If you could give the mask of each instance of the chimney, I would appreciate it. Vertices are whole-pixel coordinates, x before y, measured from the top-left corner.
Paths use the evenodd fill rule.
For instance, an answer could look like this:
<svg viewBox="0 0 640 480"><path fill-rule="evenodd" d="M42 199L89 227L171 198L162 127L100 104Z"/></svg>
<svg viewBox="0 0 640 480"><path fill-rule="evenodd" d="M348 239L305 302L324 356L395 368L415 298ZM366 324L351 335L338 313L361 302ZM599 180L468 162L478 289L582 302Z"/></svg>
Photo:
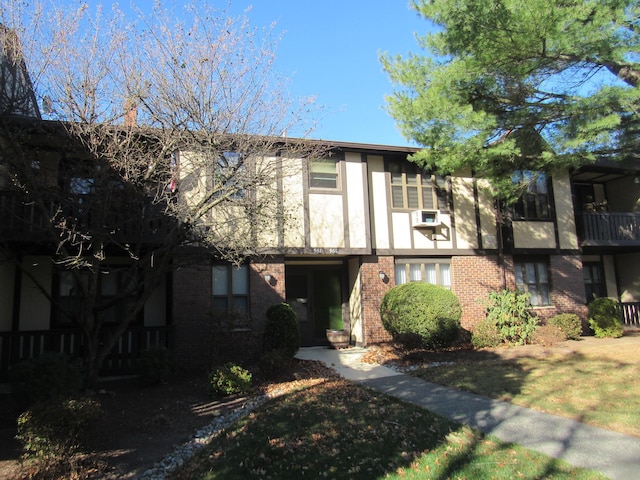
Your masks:
<svg viewBox="0 0 640 480"><path fill-rule="evenodd" d="M137 106L134 100L131 99L127 99L124 105L124 125L127 127L132 127L137 125Z"/></svg>

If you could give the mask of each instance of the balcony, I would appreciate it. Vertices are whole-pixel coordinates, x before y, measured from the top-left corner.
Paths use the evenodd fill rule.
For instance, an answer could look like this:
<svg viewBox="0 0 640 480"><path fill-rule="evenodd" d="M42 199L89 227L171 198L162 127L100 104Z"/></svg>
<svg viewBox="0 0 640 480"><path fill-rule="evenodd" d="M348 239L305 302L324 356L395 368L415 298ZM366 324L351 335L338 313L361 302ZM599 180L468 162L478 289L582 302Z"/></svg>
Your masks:
<svg viewBox="0 0 640 480"><path fill-rule="evenodd" d="M161 206L141 201L131 200L119 205L111 205L86 195L66 203L66 220L76 222L80 230L86 229L97 234L107 235L117 241L153 243L159 243L172 226L172 219L164 214ZM13 191L0 191L0 238L6 241L48 242L55 233L49 222L56 216L56 207L54 202L49 202L45 208L25 199L23 195Z"/></svg>
<svg viewBox="0 0 640 480"><path fill-rule="evenodd" d="M640 213L616 212L584 212L578 215L579 233L582 247L598 246L601 247L617 247L640 246Z"/></svg>

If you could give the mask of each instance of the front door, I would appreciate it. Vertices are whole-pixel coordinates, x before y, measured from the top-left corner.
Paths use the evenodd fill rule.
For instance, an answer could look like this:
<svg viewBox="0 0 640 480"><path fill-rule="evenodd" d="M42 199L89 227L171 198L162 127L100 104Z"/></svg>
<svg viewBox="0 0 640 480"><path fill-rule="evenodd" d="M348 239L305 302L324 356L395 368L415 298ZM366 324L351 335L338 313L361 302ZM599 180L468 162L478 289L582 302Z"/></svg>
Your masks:
<svg viewBox="0 0 640 480"><path fill-rule="evenodd" d="M342 274L340 268L305 267L287 267L285 283L286 287L286 301L296 313L300 324L302 346L327 345L326 328L339 329L343 328L342 305Z"/></svg>

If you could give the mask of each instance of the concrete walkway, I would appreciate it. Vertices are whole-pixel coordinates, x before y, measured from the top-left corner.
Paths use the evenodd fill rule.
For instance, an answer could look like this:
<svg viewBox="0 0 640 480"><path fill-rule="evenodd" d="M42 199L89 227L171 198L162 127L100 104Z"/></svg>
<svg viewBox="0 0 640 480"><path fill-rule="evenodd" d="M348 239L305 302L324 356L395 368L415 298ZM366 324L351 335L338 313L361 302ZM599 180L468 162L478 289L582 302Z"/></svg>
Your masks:
<svg viewBox="0 0 640 480"><path fill-rule="evenodd" d="M341 350L329 349L325 347L300 348L296 358L321 361L334 369L344 378L361 383L378 391L418 405L430 411L457 422L465 424L495 436L505 442L512 442L565 461L573 465L598 471L610 478L623 480L640 478L640 438L628 436L556 416L542 413L485 397L434 384L408 375L402 374L383 366L363 363L360 358L367 351L362 348L352 348Z"/></svg>

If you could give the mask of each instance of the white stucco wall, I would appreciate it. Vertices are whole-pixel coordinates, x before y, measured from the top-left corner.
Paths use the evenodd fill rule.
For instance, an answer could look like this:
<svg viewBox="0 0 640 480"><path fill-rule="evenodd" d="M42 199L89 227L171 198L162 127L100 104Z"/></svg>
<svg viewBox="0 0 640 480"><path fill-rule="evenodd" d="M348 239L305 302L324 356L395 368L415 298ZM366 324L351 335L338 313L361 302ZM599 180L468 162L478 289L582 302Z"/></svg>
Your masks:
<svg viewBox="0 0 640 480"><path fill-rule="evenodd" d="M579 245L576 231L575 218L571 188L571 183L567 174L563 176L554 176L552 180L558 229L560 248L565 249L577 249Z"/></svg>
<svg viewBox="0 0 640 480"><path fill-rule="evenodd" d="M367 248L367 232L366 203L368 200L365 194L365 187L364 182L366 178L364 170L365 166L362 162L359 154L347 154L345 158L345 163L346 181L344 186L349 185L345 189L347 196L348 220L349 244L349 248Z"/></svg>
<svg viewBox="0 0 640 480"><path fill-rule="evenodd" d="M15 268L13 264L6 262L8 263L0 263L0 331L10 331L12 327L13 297L14 297L14 284Z"/></svg>
<svg viewBox="0 0 640 480"><path fill-rule="evenodd" d="M555 248L556 244L554 222L548 222L512 221L513 226L514 246L517 248Z"/></svg>
<svg viewBox="0 0 640 480"><path fill-rule="evenodd" d="M311 248L345 248L344 235L344 228L343 199L341 195L323 194L309 194L309 201L310 243Z"/></svg>
<svg viewBox="0 0 640 480"><path fill-rule="evenodd" d="M20 298L20 313L19 326L20 330L46 330L50 328L50 315L51 307L50 303L37 285L31 279L27 273L22 275L22 286ZM34 277L45 289L49 293L51 293L51 283L53 268L50 258L44 257L34 257L24 257L24 270Z"/></svg>
<svg viewBox="0 0 640 480"><path fill-rule="evenodd" d="M386 249L390 248L390 230L386 181L383 158L379 156L368 155L367 161L370 178L370 199L373 236L373 248Z"/></svg>

